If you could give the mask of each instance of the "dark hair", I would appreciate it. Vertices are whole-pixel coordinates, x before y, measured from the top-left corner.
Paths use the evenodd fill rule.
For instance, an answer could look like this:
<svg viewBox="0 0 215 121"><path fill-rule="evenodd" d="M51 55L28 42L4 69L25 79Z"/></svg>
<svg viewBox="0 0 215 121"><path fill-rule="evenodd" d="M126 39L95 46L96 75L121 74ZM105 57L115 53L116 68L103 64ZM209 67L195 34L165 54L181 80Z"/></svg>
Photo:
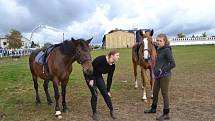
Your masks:
<svg viewBox="0 0 215 121"><path fill-rule="evenodd" d="M108 54L108 58L109 57L112 55L116 55L114 54L119 53L117 50L113 49L114 50L110 50Z"/></svg>

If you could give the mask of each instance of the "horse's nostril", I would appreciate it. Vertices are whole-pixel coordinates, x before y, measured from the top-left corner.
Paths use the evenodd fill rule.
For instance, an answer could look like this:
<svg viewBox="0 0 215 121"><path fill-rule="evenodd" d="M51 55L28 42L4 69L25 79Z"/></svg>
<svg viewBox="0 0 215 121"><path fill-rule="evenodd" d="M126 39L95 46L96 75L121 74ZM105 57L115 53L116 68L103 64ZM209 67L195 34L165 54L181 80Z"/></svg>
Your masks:
<svg viewBox="0 0 215 121"><path fill-rule="evenodd" d="M148 59L144 59L146 63L147 62L148 64Z"/></svg>
<svg viewBox="0 0 215 121"><path fill-rule="evenodd" d="M90 75L94 73L93 72L91 69L87 69L87 73Z"/></svg>

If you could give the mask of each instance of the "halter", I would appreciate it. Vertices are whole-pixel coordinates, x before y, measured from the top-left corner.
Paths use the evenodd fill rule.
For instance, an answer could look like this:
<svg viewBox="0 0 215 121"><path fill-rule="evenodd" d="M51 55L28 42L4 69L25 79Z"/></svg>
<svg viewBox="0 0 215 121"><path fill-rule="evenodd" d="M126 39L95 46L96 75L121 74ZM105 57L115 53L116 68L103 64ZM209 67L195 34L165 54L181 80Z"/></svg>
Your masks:
<svg viewBox="0 0 215 121"><path fill-rule="evenodd" d="M81 55L76 54L76 59L79 64L82 64L87 61L91 61L93 59L89 58L85 58L81 60L81 59L77 57Z"/></svg>
<svg viewBox="0 0 215 121"><path fill-rule="evenodd" d="M77 59L77 62L80 64L82 64L87 61L91 61L91 59L87 59L81 60Z"/></svg>

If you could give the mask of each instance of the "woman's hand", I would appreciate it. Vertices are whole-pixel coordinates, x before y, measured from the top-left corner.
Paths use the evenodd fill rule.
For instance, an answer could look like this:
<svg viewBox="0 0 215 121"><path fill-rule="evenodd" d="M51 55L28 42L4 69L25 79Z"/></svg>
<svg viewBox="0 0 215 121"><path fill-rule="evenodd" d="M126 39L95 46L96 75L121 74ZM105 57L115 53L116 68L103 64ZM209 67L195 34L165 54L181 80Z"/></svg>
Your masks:
<svg viewBox="0 0 215 121"><path fill-rule="evenodd" d="M162 74L162 70L160 69L156 70L155 70L154 74L157 78L158 77Z"/></svg>
<svg viewBox="0 0 215 121"><path fill-rule="evenodd" d="M110 92L108 92L109 97L112 97Z"/></svg>
<svg viewBox="0 0 215 121"><path fill-rule="evenodd" d="M89 83L90 86L93 87L94 81L95 80L90 80Z"/></svg>

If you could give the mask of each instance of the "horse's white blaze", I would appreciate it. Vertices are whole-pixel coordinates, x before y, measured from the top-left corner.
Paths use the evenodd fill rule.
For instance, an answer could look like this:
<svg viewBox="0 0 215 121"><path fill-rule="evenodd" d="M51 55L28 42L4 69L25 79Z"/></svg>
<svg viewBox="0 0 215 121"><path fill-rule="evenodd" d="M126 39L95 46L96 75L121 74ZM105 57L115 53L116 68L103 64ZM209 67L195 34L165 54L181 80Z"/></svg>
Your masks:
<svg viewBox="0 0 215 121"><path fill-rule="evenodd" d="M61 115L61 111L56 111L55 115Z"/></svg>
<svg viewBox="0 0 215 121"><path fill-rule="evenodd" d="M148 46L148 42L147 38L145 38L143 39L144 45L144 59L148 59L149 57Z"/></svg>

